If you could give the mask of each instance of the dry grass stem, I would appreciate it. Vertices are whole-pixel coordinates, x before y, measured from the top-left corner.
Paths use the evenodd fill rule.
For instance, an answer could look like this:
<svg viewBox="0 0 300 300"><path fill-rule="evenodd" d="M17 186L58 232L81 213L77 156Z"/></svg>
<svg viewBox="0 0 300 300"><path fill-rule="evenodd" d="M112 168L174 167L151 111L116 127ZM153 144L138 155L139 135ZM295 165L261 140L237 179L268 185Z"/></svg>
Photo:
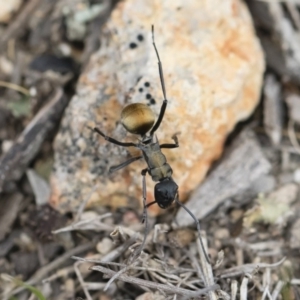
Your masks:
<svg viewBox="0 0 300 300"><path fill-rule="evenodd" d="M211 290L215 290L219 288L220 287L216 284L210 287L204 288L199 291L195 292L191 292L191 291L174 286L157 283L129 276L123 273L118 275L118 279L123 281L152 289L159 290L174 294L178 294L180 295L194 297L192 296L197 296L201 294L205 294ZM117 272L114 271L103 267L101 266L95 266L90 269L101 272L111 277L115 276Z"/></svg>
<svg viewBox="0 0 300 300"><path fill-rule="evenodd" d="M66 277L74 272L75 272L74 269L73 265L59 270L47 278L46 277L43 281L42 279L42 283L45 283L50 282L62 277Z"/></svg>
<svg viewBox="0 0 300 300"><path fill-rule="evenodd" d="M200 256L200 263L203 275L203 279L204 281L205 287L213 286L215 284L214 279L212 268L212 265L208 263L205 254L202 249L201 244L199 239L197 239L197 246L198 252ZM201 234L201 237L203 242L204 248L204 252L205 250L207 254L208 252L206 235L202 230ZM212 289L208 294L210 300L217 300L218 298L216 294Z"/></svg>
<svg viewBox="0 0 300 300"><path fill-rule="evenodd" d="M296 150L297 154L300 154L300 146L297 139L295 132L294 126L295 124L294 120L290 119L288 125L288 135L291 143L295 150Z"/></svg>
<svg viewBox="0 0 300 300"><path fill-rule="evenodd" d="M219 271L219 274L220 278L228 278L237 276L242 275L247 273L251 274L252 272L258 268L258 269L267 268L275 268L282 264L286 258L284 256L279 262L272 264L263 263L251 264L245 264L241 266L233 267L225 270Z"/></svg>
<svg viewBox="0 0 300 300"><path fill-rule="evenodd" d="M100 221L103 219L111 216L111 213L108 213L93 219L88 220L84 220L73 223L70 225L59 229L52 232L53 234L57 234L63 232L73 231L78 230L93 230L98 232L101 231L111 231L115 228Z"/></svg>
<svg viewBox="0 0 300 300"><path fill-rule="evenodd" d="M81 274L78 268L79 265L83 263L84 262L77 261L74 265L74 269L80 284L84 292L85 296L87 299L88 300L93 300L85 284L84 279L83 279Z"/></svg>
<svg viewBox="0 0 300 300"><path fill-rule="evenodd" d="M246 300L248 299L247 295L248 291L248 282L249 280L247 276L245 276L242 281L240 288L240 300Z"/></svg>
<svg viewBox="0 0 300 300"><path fill-rule="evenodd" d="M237 296L238 288L238 282L236 280L232 280L231 283L231 300L235 300Z"/></svg>
<svg viewBox="0 0 300 300"><path fill-rule="evenodd" d="M5 82L0 80L0 85L1 87L5 87L11 89L12 89L21 93L27 96L31 96L30 95L29 91L25 88L24 88L21 86L14 84L15 83Z"/></svg>

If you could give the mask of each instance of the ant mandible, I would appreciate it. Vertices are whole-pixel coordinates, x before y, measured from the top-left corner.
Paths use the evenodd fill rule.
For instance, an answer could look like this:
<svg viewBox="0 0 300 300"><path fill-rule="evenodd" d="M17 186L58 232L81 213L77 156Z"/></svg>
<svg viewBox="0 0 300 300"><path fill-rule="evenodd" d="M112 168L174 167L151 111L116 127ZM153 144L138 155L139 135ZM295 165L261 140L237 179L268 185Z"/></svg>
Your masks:
<svg viewBox="0 0 300 300"><path fill-rule="evenodd" d="M166 148L170 149L179 147L178 139L176 134L173 135L174 144L159 144L157 138L154 134L159 127L163 119L168 102L166 94L162 65L154 39L154 27L152 24L152 41L158 61L158 66L161 85L164 99L160 111L158 118L155 123L155 116L153 111L146 104L140 103L135 103L127 105L121 112L121 122L124 127L129 133L141 135L141 138L138 143L126 142L121 142L106 135L96 127L92 129L103 137L109 142L122 147L136 147L142 151L142 156L133 157L119 165L111 167L109 171L111 173L120 169L140 159L144 158L148 166L140 172L143 177L143 185L144 221L146 217L146 233L147 231L147 208L156 203L163 209L168 208L174 201L180 206L187 211L194 220L196 224L201 246L207 262L210 263L210 261L205 250L200 233L200 223L190 210L183 205L179 200L178 187L172 177L173 170L167 162L166 158L161 149ZM153 181L158 182L155 186L154 191L155 201L146 204L146 182L145 178L147 173L151 176Z"/></svg>

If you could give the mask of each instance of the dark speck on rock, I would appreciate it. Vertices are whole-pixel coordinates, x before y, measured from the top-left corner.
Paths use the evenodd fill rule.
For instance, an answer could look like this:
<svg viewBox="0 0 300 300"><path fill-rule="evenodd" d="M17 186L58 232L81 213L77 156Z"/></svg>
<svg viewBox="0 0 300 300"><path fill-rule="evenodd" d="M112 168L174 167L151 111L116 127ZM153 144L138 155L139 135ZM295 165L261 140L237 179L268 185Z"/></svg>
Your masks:
<svg viewBox="0 0 300 300"><path fill-rule="evenodd" d="M138 41L140 41L140 42L144 40L144 38L142 34L139 34L137 37Z"/></svg>
<svg viewBox="0 0 300 300"><path fill-rule="evenodd" d="M132 49L137 48L137 44L132 42L132 43L129 44L129 47Z"/></svg>

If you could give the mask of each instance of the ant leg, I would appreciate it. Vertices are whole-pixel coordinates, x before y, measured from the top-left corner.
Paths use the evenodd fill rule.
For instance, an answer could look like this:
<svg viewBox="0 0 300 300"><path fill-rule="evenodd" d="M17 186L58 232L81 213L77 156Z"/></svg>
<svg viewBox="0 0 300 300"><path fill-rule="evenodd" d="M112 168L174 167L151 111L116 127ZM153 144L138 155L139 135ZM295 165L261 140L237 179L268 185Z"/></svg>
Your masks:
<svg viewBox="0 0 300 300"><path fill-rule="evenodd" d="M146 229L147 232L147 222L148 224L147 217L147 209L148 205L146 203L146 175L148 171L147 167L145 170L144 168L141 172L142 178L143 176L142 183L143 201L143 212L142 223L146 222L145 223Z"/></svg>
<svg viewBox="0 0 300 300"><path fill-rule="evenodd" d="M166 92L162 65L158 52L155 42L154 37L154 25L152 25L152 41L156 54L158 61L158 65L160 80L164 98L163 103L161 107L160 113L158 118L156 122L150 132L150 136L152 136L154 132L158 129L163 119L164 115L167 105L168 101L166 98Z"/></svg>
<svg viewBox="0 0 300 300"><path fill-rule="evenodd" d="M148 235L148 218L147 214L146 197L146 175L148 171L147 167L146 169L141 170L141 174L143 178L142 182L143 188L143 202L144 208L143 215L145 219L145 232L143 240L141 244L138 249L135 250L129 258L128 260L128 264L124 268L119 271L112 277L110 279L106 285L107 287L116 279L122 274L126 272L134 262L140 255L145 245L146 239Z"/></svg>
<svg viewBox="0 0 300 300"><path fill-rule="evenodd" d="M118 165L110 167L109 172L109 174L113 174L112 173L125 167L133 162L138 160L142 158L142 156L136 156L138 157L133 157L122 163Z"/></svg>
<svg viewBox="0 0 300 300"><path fill-rule="evenodd" d="M177 196L175 199L176 203L184 209L194 220L196 224L199 238L202 250L204 254L206 261L211 265L210 259L209 258L205 250L203 242L201 237L200 224L199 220L197 219L189 209L178 200L178 193Z"/></svg>
<svg viewBox="0 0 300 300"><path fill-rule="evenodd" d="M92 130L100 135L105 138L105 140L109 141L109 142L120 146L127 147L131 147L129 146L136 147L138 146L134 143L124 143L116 140L106 135L101 131L97 128L96 127L92 129Z"/></svg>
<svg viewBox="0 0 300 300"><path fill-rule="evenodd" d="M161 143L160 148L166 148L170 149L179 147L179 143L177 135L180 133L175 133L171 138L173 139L175 143L173 144L162 144Z"/></svg>
<svg viewBox="0 0 300 300"><path fill-rule="evenodd" d="M140 246L137 250L133 255L131 259L131 261L134 261L141 253L144 247L148 233L148 218L146 200L146 175L148 171L147 167L146 169L141 170L141 174L143 178L142 180L143 198L143 219L142 223L146 222L145 223L145 232L143 240Z"/></svg>
<svg viewBox="0 0 300 300"><path fill-rule="evenodd" d="M157 203L156 199L155 201L151 202L146 205L147 208L151 206L156 203Z"/></svg>

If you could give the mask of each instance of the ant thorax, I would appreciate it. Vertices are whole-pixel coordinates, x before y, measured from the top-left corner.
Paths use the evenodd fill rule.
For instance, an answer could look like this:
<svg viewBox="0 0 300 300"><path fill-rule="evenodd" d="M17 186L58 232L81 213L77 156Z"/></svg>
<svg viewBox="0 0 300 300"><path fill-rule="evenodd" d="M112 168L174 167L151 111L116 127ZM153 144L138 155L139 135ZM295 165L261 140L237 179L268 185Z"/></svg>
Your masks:
<svg viewBox="0 0 300 300"><path fill-rule="evenodd" d="M148 144L142 143L141 142L138 146L141 150L143 154L143 156L148 166L148 171L153 181L161 181L166 178L170 178L171 177L173 172L171 167L170 166L167 162L165 155L163 154L161 150L160 145L156 137L152 138L150 136L151 140Z"/></svg>
<svg viewBox="0 0 300 300"><path fill-rule="evenodd" d="M150 143L153 143L154 141L154 140L153 136L147 135L143 135L141 139L138 139L140 145L141 144L146 145ZM156 139L157 141L157 138Z"/></svg>

